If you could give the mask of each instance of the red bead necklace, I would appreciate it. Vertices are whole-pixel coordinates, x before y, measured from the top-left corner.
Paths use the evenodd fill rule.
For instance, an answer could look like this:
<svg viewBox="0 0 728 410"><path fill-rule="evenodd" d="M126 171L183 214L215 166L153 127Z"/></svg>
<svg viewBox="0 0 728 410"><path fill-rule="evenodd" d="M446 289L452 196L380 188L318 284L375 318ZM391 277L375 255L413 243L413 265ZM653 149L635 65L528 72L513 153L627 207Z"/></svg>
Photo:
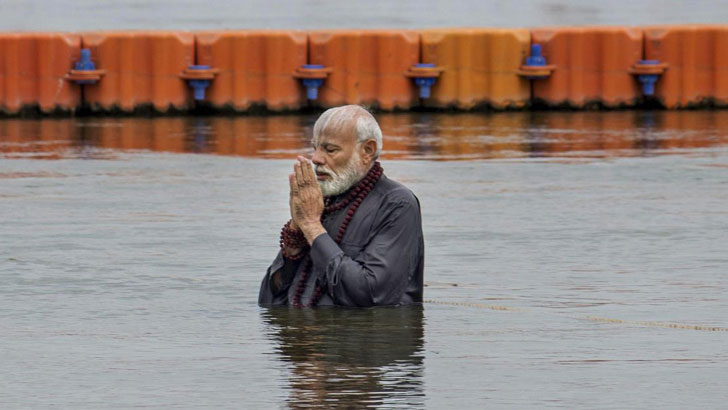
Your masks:
<svg viewBox="0 0 728 410"><path fill-rule="evenodd" d="M329 197L325 199L325 206L321 217L337 211L351 204L344 218L335 238L336 243L339 245L353 216L364 199L373 188L384 172L379 162L375 163L364 178L359 182L343 200L337 203L333 203L333 198ZM304 266L293 299L293 305L296 307L302 307L300 300L304 289L307 277L312 267L312 261L309 253L306 251L307 255L303 262ZM310 302L306 307L315 307L323 294L324 289L322 285L317 283Z"/></svg>

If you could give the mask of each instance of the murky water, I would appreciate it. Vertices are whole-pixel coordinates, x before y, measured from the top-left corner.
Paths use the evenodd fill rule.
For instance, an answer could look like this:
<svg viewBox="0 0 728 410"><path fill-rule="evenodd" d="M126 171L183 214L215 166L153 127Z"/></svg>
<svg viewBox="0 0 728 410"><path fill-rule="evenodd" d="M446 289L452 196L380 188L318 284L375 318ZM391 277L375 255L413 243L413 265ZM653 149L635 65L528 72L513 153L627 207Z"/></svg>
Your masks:
<svg viewBox="0 0 728 410"><path fill-rule="evenodd" d="M728 398L728 201L728 111L695 112L619 112L379 115L385 135L384 172L412 188L421 199L427 250L425 304L421 308L318 310L260 309L256 304L259 281L276 252L278 230L287 217L286 177L293 155L306 152L313 116L0 120L0 408L266 408L323 406L402 408L723 408Z"/></svg>
<svg viewBox="0 0 728 410"><path fill-rule="evenodd" d="M463 160L548 157L577 158L635 157L687 153L728 145L728 113L721 111L613 111L609 112L511 112L488 114L442 114L434 113L378 114L377 118L386 136L386 159ZM262 158L289 158L308 152L311 132L316 115L276 116L123 118L77 118L29 120L9 119L0 121L0 154L9 159L115 158L122 152L145 150L175 153L200 153Z"/></svg>
<svg viewBox="0 0 728 410"><path fill-rule="evenodd" d="M197 0L119 0L104 2L93 0L3 0L0 4L0 21L4 30L57 30L70 31L124 29L174 29L178 30L223 29L292 29L377 28L401 29L439 27L526 27L556 25L625 25L711 23L725 24L728 19L728 2L724 0L695 0L689 1L661 0L634 1L626 0L599 1L595 0L521 0L499 1L459 0L442 1L434 0L384 0L356 1L326 0L254 0L222 2L212 2Z"/></svg>

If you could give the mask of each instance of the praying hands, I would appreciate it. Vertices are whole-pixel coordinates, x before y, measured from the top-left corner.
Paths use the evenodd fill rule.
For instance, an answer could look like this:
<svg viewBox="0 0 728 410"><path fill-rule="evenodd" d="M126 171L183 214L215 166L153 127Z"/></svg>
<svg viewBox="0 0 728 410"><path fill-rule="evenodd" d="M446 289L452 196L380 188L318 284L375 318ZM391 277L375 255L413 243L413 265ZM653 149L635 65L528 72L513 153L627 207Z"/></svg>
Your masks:
<svg viewBox="0 0 728 410"><path fill-rule="evenodd" d="M312 244L316 237L327 232L321 223L321 216L324 208L323 195L310 162L298 155L294 168L294 173L289 175L290 193L290 198L289 202L292 220L291 229L300 229L303 233L308 243Z"/></svg>

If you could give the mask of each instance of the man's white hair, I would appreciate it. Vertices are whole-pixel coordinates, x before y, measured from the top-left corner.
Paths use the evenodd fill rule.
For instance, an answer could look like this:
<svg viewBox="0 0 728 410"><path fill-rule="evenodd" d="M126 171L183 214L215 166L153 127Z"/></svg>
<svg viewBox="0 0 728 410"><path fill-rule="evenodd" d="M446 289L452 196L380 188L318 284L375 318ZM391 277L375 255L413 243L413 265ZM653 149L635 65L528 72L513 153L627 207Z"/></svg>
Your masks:
<svg viewBox="0 0 728 410"><path fill-rule="evenodd" d="M362 107L357 105L347 105L328 109L318 118L314 125L313 132L313 141L315 145L321 133L325 130L343 130L350 125L352 121L355 121L355 128L357 139L357 143L362 143L368 140L375 140L377 148L373 158L378 159L383 146L381 129L372 114Z"/></svg>

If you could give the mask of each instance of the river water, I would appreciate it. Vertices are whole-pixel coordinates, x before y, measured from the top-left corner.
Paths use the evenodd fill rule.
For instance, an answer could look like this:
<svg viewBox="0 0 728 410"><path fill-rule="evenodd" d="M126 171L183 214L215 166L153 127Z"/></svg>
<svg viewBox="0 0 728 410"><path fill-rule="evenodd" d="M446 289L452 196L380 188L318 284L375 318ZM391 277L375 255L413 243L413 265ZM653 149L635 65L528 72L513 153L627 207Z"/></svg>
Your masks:
<svg viewBox="0 0 728 410"><path fill-rule="evenodd" d="M0 120L0 408L305 408L309 407L380 408L725 408L728 391L728 111L620 111L475 114L378 114L385 136L384 172L409 186L422 201L426 245L425 304L414 308L288 310L257 307L258 284L276 252L279 228L287 218L287 174L295 154L305 153L315 115L281 116L41 119Z"/></svg>
<svg viewBox="0 0 728 410"><path fill-rule="evenodd" d="M255 0L233 1L169 0L117 0L100 2L96 0L1 0L0 5L0 22L3 30L49 30L72 31L121 29L207 30L236 29L312 29L365 28L416 29L436 27L525 27L563 25L621 25L708 23L725 24L728 19L728 0L645 0L641 1L625 0L600 1L596 0L515 0L505 1L483 0L381 0L359 1L325 0Z"/></svg>

